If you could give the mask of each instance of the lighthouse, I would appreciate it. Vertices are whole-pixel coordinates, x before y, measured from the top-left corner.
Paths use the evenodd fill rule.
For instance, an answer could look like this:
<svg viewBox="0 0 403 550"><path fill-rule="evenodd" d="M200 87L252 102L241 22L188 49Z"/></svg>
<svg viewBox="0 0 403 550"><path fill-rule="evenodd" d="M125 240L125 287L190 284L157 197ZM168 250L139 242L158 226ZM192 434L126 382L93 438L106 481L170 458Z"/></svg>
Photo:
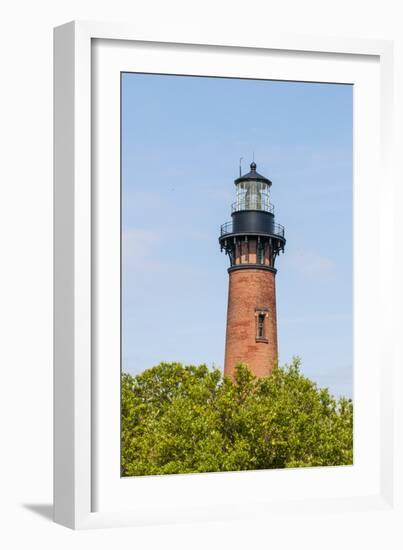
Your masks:
<svg viewBox="0 0 403 550"><path fill-rule="evenodd" d="M276 299L276 274L275 261L280 252L284 252L286 241L284 227L275 222L274 207L270 200L270 191L272 183L269 179L258 173L256 163L252 161L249 172L235 179L236 200L232 205L231 221L223 224L220 231L219 242L221 248L229 257L230 265L228 269L229 277L224 374L230 378L234 378L235 366L239 363L246 363L253 374L259 377L269 376L278 358Z"/></svg>

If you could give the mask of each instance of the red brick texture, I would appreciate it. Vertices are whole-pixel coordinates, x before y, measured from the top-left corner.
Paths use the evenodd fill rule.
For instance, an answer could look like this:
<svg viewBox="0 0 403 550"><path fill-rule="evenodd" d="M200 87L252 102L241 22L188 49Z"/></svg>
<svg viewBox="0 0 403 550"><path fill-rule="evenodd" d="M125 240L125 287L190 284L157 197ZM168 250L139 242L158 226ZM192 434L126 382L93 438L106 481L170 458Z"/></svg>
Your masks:
<svg viewBox="0 0 403 550"><path fill-rule="evenodd" d="M233 378L235 365L240 362L246 363L254 374L259 377L269 376L278 357L277 341L276 293L275 288L275 273L267 270L250 268L230 271L229 276L229 285L226 340L224 374ZM264 315L264 338L258 339L258 315Z"/></svg>

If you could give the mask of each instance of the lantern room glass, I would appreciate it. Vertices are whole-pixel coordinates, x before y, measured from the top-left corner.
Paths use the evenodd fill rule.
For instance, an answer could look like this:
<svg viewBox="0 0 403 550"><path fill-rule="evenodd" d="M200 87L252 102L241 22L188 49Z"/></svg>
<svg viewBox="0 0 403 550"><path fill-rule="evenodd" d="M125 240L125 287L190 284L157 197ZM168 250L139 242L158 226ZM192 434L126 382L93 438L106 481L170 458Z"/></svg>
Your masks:
<svg viewBox="0 0 403 550"><path fill-rule="evenodd" d="M265 182L254 180L250 180L248 181L242 181L236 184L236 201L233 206L233 211L246 210L262 210L272 212L273 210L273 206L270 202L269 187Z"/></svg>

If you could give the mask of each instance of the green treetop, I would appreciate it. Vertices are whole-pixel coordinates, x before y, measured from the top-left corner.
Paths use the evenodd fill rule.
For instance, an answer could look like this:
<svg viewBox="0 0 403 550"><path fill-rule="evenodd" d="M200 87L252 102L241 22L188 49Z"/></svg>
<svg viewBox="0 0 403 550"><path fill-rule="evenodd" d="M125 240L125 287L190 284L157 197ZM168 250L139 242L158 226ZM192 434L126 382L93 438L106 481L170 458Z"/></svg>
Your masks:
<svg viewBox="0 0 403 550"><path fill-rule="evenodd" d="M206 366L184 366L178 363L162 363L135 376L122 373L122 403L121 414L122 476L249 470L308 466L330 466L353 464L353 406L351 400L341 398L337 400L325 389L318 388L316 384L301 374L298 358L289 365L275 368L269 377L259 379L253 376L246 365L237 365L235 382L223 377L220 371Z"/></svg>

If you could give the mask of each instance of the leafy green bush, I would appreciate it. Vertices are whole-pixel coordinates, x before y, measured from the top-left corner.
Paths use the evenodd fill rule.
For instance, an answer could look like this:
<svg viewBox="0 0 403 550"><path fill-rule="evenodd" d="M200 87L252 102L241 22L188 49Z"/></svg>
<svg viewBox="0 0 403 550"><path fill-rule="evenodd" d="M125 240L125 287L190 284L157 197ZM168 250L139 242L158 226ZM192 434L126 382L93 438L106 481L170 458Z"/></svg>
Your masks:
<svg viewBox="0 0 403 550"><path fill-rule="evenodd" d="M330 395L327 389L321 389L313 382L301 374L299 360L295 358L290 365L275 368L271 376L259 379L253 376L246 365L237 365L235 382L223 377L220 371L206 366L184 366L178 363L162 363L135 376L122 373L122 403L121 414L122 476L267 469L308 466L327 466L353 464L353 406L351 400L343 398L337 400Z"/></svg>

